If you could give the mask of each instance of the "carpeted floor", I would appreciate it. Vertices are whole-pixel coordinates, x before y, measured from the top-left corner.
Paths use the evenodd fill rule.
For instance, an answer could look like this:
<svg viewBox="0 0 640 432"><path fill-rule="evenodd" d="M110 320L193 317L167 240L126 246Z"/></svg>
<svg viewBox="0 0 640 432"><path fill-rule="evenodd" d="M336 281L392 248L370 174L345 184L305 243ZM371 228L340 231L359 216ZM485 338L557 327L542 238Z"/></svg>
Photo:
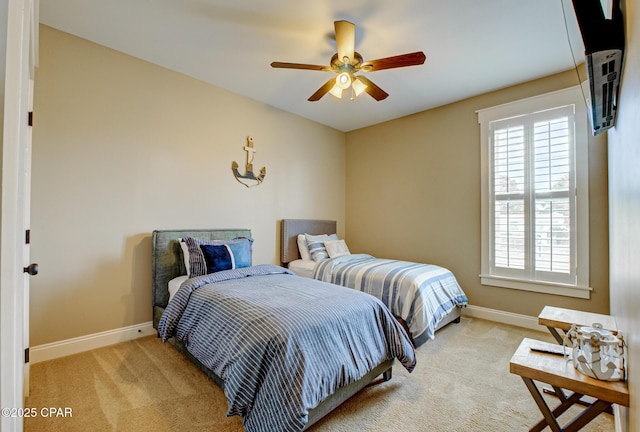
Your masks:
<svg viewBox="0 0 640 432"><path fill-rule="evenodd" d="M553 341L548 334L478 319L462 318L461 324L451 324L437 333L436 339L425 344L417 350L418 365L411 375L399 365L394 366L392 381L364 390L339 407L311 428L311 432L383 432L395 430L418 432L457 431L505 432L524 431L541 419L541 415L520 377L509 374L509 360L523 337ZM148 337L34 365L31 369L31 392L26 406L36 408L37 417L25 419L25 432L60 431L178 431L182 432L203 431L240 432L244 430L238 417L226 418L226 400L222 391L169 344L162 344L156 337ZM613 416L602 414L582 430L590 432L614 431ZM561 418L566 421L576 414L574 409ZM43 417L42 408L58 408L44 411L54 416ZM554 407L556 402L549 396L548 403Z"/></svg>

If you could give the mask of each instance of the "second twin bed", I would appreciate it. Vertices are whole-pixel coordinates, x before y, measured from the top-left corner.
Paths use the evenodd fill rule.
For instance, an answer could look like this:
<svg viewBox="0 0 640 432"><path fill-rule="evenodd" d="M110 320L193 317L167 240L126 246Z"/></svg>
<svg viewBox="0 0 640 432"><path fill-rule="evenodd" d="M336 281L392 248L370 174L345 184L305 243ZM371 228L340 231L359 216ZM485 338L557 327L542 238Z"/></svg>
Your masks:
<svg viewBox="0 0 640 432"><path fill-rule="evenodd" d="M430 339L434 338L435 331L450 322L459 320L461 307L466 306L468 299L451 271L441 266L373 257L367 254L351 254L343 241L336 238L336 221L317 220L285 219L282 221L281 262L298 275L336 284L368 293L381 300L389 309L406 327L416 346L420 346ZM304 251L305 247L311 247L312 251Z"/></svg>

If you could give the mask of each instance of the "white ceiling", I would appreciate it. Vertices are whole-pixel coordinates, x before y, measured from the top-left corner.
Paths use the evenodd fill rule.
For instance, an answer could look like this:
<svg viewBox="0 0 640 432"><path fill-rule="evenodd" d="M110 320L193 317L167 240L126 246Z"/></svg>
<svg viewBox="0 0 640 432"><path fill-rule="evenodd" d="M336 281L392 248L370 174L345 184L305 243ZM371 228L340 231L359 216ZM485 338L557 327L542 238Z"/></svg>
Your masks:
<svg viewBox="0 0 640 432"><path fill-rule="evenodd" d="M176 71L343 131L348 131L407 115L501 88L573 68L575 60L582 63L584 50L570 0L201 0L56 0L39 2L41 23ZM307 98L332 77L331 72L270 68L271 61L327 65L335 50L333 22L342 19L356 23L356 48L365 61L422 50L428 57L424 65L368 73L367 77L391 95L379 103L365 93L353 101L326 95L319 102L308 102Z"/></svg>

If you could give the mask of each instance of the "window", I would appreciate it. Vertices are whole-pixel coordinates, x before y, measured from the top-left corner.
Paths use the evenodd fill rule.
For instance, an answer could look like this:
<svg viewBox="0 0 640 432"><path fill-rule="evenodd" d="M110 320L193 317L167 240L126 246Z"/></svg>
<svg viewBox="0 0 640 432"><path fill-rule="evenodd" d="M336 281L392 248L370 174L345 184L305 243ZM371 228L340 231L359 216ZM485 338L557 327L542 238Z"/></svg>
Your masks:
<svg viewBox="0 0 640 432"><path fill-rule="evenodd" d="M585 298L589 298L588 263L588 129L585 104L580 87L572 88L478 111L479 122L481 127L482 161L482 284Z"/></svg>

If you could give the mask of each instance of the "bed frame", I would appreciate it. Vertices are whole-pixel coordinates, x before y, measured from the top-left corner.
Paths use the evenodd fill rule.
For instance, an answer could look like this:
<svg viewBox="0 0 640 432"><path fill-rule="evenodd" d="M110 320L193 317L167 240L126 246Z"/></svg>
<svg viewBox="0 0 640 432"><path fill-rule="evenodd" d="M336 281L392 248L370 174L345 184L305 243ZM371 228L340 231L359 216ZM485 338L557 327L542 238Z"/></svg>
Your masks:
<svg viewBox="0 0 640 432"><path fill-rule="evenodd" d="M157 330L160 319L169 301L168 282L175 277L187 274L183 259L182 250L178 240L185 236L206 240L229 240L239 237L246 237L251 238L251 231L247 229L214 229L212 230L157 230L152 232L152 290L153 326ZM321 402L318 406L309 411L308 421L305 430L315 423L345 401L365 387L387 381L391 379L394 360L390 359L381 363L359 380L341 388ZM192 355L186 348L182 342L172 338L168 341L181 352L220 387L224 388L224 381Z"/></svg>
<svg viewBox="0 0 640 432"><path fill-rule="evenodd" d="M280 257L282 266L287 266L292 261L300 259L299 249L297 243L297 236L300 234L307 234L316 235L337 233L337 221L327 220L293 219L283 219L281 229L281 250ZM460 323L461 307L456 307L439 322L435 329L437 331L451 322ZM408 333L411 336L407 325L402 318L396 317Z"/></svg>

